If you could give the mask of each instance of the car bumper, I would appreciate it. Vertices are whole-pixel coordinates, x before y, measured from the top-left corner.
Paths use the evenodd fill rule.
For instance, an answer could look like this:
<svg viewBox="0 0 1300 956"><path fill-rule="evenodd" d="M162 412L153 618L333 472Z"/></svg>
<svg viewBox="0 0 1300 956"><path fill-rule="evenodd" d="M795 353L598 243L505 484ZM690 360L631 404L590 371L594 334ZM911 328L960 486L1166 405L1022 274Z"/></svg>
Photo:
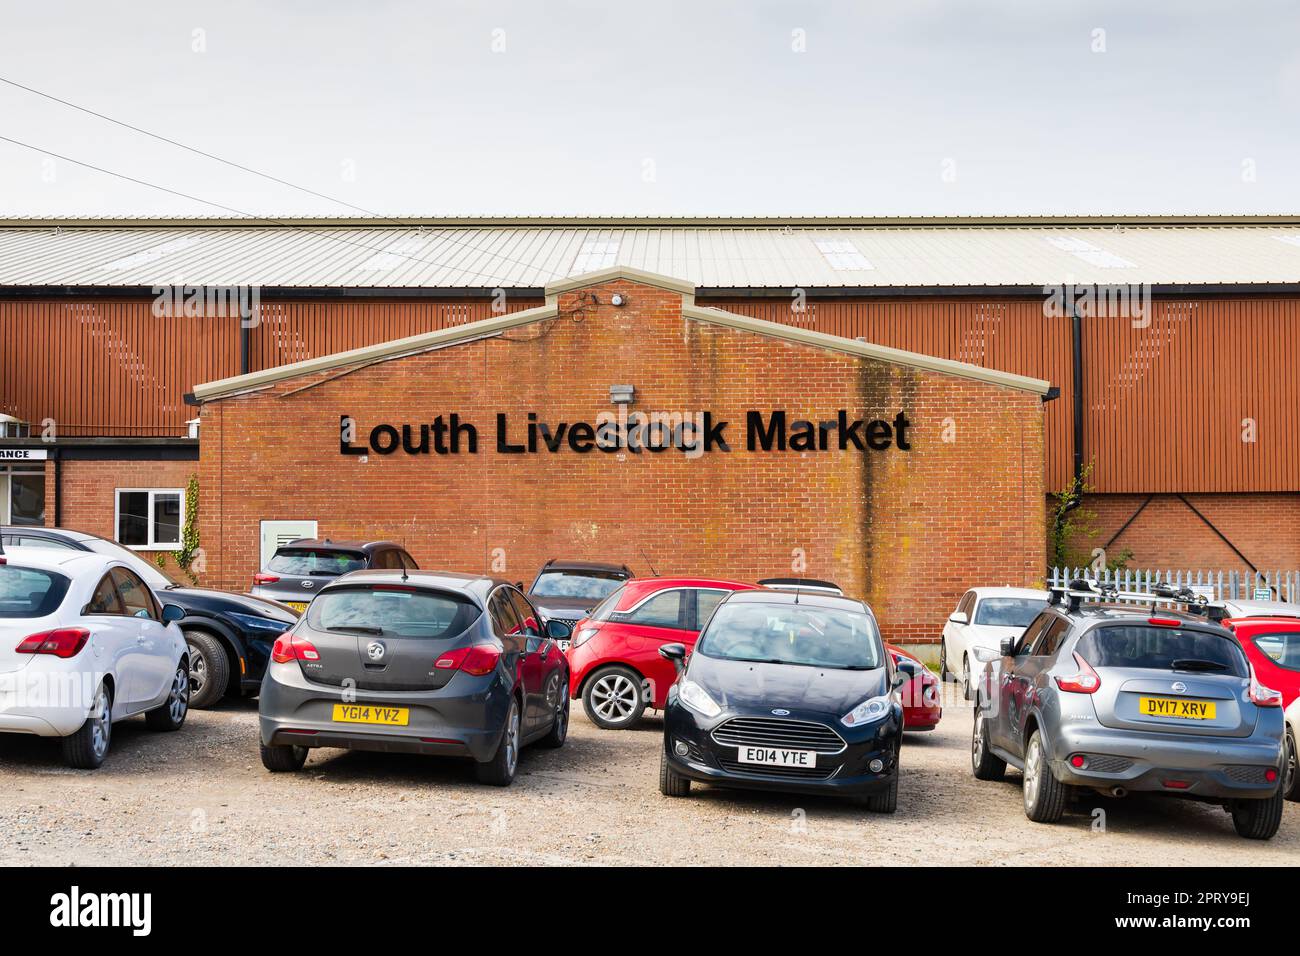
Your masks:
<svg viewBox="0 0 1300 956"><path fill-rule="evenodd" d="M664 746L668 762L675 772L696 781L733 788L808 794L855 796L869 794L887 788L898 774L898 753L902 729L901 711L898 707L886 718L850 733L843 728L833 728L846 742L845 750L837 755L818 755L817 770L832 770L825 778L813 779L785 775L778 769L755 766L744 770L736 770L737 747L718 743L711 735L713 730L732 717L766 716L762 714L725 713L714 719L706 719L674 699L669 701L664 714ZM791 718L826 724L824 719L795 711ZM686 744L690 752L683 757L675 752L678 741ZM872 772L867 765L878 758L884 766L880 772Z"/></svg>
<svg viewBox="0 0 1300 956"><path fill-rule="evenodd" d="M35 660L18 670L0 674L0 733L30 734L48 737L63 737L76 732L86 721L95 689L104 678L103 674L85 671L81 662L47 657L42 660Z"/></svg>
<svg viewBox="0 0 1300 956"><path fill-rule="evenodd" d="M927 731L935 729L942 716L938 680L917 678L902 687L902 697L904 720L904 730L909 731Z"/></svg>
<svg viewBox="0 0 1300 956"><path fill-rule="evenodd" d="M446 686L435 691L395 692L355 689L348 692L348 701L343 701L343 688L313 683L304 678L297 663L270 664L259 697L260 738L264 745L288 745L470 757L483 763L495 755L505 724L511 693L497 673L479 679L458 672ZM338 722L333 719L334 705L343 703L407 708L410 716L407 725L397 726Z"/></svg>
<svg viewBox="0 0 1300 956"><path fill-rule="evenodd" d="M1171 734L1150 734L1093 727L1063 730L1058 739L1059 753L1052 756L1051 765L1055 777L1064 784L1108 790L1117 787L1130 791L1160 792L1209 799L1243 799L1272 797L1280 786L1281 742L1270 737L1232 738L1201 736L1182 736L1171 739ZM1077 753L1086 756L1090 766L1076 769L1068 760ZM1278 770L1278 779L1267 781L1264 776L1269 769Z"/></svg>

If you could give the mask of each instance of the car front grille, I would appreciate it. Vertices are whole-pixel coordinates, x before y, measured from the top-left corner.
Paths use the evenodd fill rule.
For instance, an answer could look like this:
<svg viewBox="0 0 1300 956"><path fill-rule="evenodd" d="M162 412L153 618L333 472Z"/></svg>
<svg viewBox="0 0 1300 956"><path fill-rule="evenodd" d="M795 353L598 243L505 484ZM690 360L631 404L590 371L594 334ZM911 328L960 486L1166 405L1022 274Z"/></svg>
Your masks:
<svg viewBox="0 0 1300 956"><path fill-rule="evenodd" d="M841 753L846 747L845 741L831 728L823 724L791 719L760 717L735 717L714 728L711 736L716 743L730 747L753 746L792 750L804 750L831 755Z"/></svg>
<svg viewBox="0 0 1300 956"><path fill-rule="evenodd" d="M1236 765L1226 767L1224 771L1226 776L1235 782L1251 784L1262 784L1266 782L1266 773L1269 768L1261 766L1250 766Z"/></svg>
<svg viewBox="0 0 1300 956"><path fill-rule="evenodd" d="M719 765L728 773L738 776L817 780L826 780L837 771L839 767L812 768L749 764L719 758Z"/></svg>
<svg viewBox="0 0 1300 956"><path fill-rule="evenodd" d="M1106 773L1121 773L1131 768L1133 764L1132 760L1124 757L1105 755L1088 756L1088 764L1086 769L1091 772Z"/></svg>

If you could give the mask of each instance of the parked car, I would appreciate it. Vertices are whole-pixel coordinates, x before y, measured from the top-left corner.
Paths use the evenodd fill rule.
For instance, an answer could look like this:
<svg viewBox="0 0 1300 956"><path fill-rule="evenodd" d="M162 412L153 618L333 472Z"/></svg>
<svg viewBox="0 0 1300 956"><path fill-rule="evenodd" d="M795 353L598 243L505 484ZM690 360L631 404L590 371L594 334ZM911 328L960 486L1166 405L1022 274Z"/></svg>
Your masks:
<svg viewBox="0 0 1300 956"><path fill-rule="evenodd" d="M118 559L146 581L161 601L181 607L185 614L177 622L187 642L190 671L189 708L198 709L212 706L224 697L257 693L275 638L295 622L299 613L280 603L233 592L189 586L178 581L164 569L115 542L90 534L65 529L22 527L4 527L0 533L3 545L63 549L97 553Z"/></svg>
<svg viewBox="0 0 1300 956"><path fill-rule="evenodd" d="M863 602L835 595L764 590L734 591L722 601L705 626L688 661L683 643L663 645L658 652L682 670L680 679L670 688L665 708L663 745L660 756L660 791L668 797L688 796L692 781L734 787L802 793L837 794L857 799L876 812L895 812L904 714L896 692L906 678L887 654L870 608Z"/></svg>
<svg viewBox="0 0 1300 956"><path fill-rule="evenodd" d="M942 632L940 654L940 677L946 681L954 678L961 683L965 700L972 697L972 678L983 669L973 654L975 647L996 651L1005 638L1019 636L1030 622L1048 605L1048 592L1035 589L1003 587L975 587L966 592L945 624Z"/></svg>
<svg viewBox="0 0 1300 956"><path fill-rule="evenodd" d="M1052 590L1054 603L1038 615L1021 636L1004 638L999 652L979 651L987 666L978 684L972 742L972 770L979 780L1001 779L1008 763L1024 771L1023 796L1026 815L1036 822L1056 822L1077 787L1117 796L1140 790L1217 803L1232 814L1235 828L1244 838L1267 839L1275 835L1281 821L1284 723L1280 694L1260 684L1233 633L1200 613L1179 611L1175 602L1144 595L1091 591L1078 581L1074 590ZM1102 598L1149 601L1145 604L1120 603Z"/></svg>
<svg viewBox="0 0 1300 956"><path fill-rule="evenodd" d="M1300 698L1288 705L1285 711L1287 728L1286 751L1286 761L1284 775L1283 790L1287 800L1300 801L1300 774L1297 767L1298 759L1297 740L1300 740Z"/></svg>
<svg viewBox="0 0 1300 956"><path fill-rule="evenodd" d="M1286 737L1283 791L1286 799L1300 802L1300 776L1296 772L1297 762L1296 719L1300 712L1300 605L1283 605L1281 610L1270 611L1268 617L1238 617L1224 622L1238 637L1259 681L1264 685L1279 692L1288 716ZM1282 615L1293 608L1296 613L1290 617ZM1241 611L1248 608L1230 606L1230 610Z"/></svg>
<svg viewBox="0 0 1300 956"><path fill-rule="evenodd" d="M899 695L904 715L904 730L908 732L932 731L936 728L942 716L942 702L940 692L940 679L918 657L895 645L885 642L886 650L893 658L896 668L907 676L907 680L900 689Z"/></svg>
<svg viewBox="0 0 1300 956"><path fill-rule="evenodd" d="M576 626L567 655L571 671L570 696L582 699L586 715L602 729L624 729L638 722L647 707L662 710L677 672L658 653L660 647L673 642L692 648L701 627L722 599L735 590L753 589L754 585L731 581L702 578L641 578L629 580L602 602Z"/></svg>
<svg viewBox="0 0 1300 956"><path fill-rule="evenodd" d="M528 590L527 595L539 612L549 620L560 620L573 627L597 605L622 584L633 577L633 573L626 565L551 559L541 569ZM561 644L561 650L567 650L567 641Z"/></svg>
<svg viewBox="0 0 1300 956"><path fill-rule="evenodd" d="M418 570L418 566L402 546L392 541L332 541L328 539L298 539L277 548L265 568L254 574L250 594L279 602L301 613L321 587L330 580L355 571L370 569L404 571Z"/></svg>
<svg viewBox="0 0 1300 956"><path fill-rule="evenodd" d="M918 657L886 641L885 646L897 666L908 675L908 680L900 690L900 698L904 711L904 730L909 731L929 731L936 727L942 716L942 704L939 691L939 679ZM764 578L758 582L759 586L775 590L810 592L837 595L845 594L840 586L825 580L801 577Z"/></svg>
<svg viewBox="0 0 1300 956"><path fill-rule="evenodd" d="M311 747L342 748L473 758L481 782L504 786L513 781L521 748L531 743L560 748L566 739L569 715L568 664L554 641L570 636L567 624L546 623L516 587L489 578L438 572L357 571L326 583L297 624L276 642L259 701L261 757L266 769L277 772L301 769Z"/></svg>
<svg viewBox="0 0 1300 956"><path fill-rule="evenodd" d="M64 761L75 768L94 769L102 764L110 749L113 723L142 713L150 730L175 731L183 725L189 704L187 646L175 622L184 614L175 604L161 605L141 578L122 562L108 556L72 550L14 547L0 555L0 731L61 738Z"/></svg>

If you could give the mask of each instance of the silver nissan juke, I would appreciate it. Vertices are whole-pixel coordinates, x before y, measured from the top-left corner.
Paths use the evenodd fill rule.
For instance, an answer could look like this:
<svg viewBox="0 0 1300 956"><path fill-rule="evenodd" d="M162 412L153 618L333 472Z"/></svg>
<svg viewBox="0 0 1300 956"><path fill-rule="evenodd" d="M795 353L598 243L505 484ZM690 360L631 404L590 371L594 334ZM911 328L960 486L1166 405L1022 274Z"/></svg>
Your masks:
<svg viewBox="0 0 1300 956"><path fill-rule="evenodd" d="M568 626L558 621L547 625L517 587L490 578L439 572L366 570L343 575L320 590L298 622L276 642L263 682L259 704L261 756L266 769L279 772L301 769L310 748L343 748L472 758L482 782L505 787L514 779L520 750L530 742L557 748L565 742L569 719L568 664L555 642L568 638Z"/></svg>

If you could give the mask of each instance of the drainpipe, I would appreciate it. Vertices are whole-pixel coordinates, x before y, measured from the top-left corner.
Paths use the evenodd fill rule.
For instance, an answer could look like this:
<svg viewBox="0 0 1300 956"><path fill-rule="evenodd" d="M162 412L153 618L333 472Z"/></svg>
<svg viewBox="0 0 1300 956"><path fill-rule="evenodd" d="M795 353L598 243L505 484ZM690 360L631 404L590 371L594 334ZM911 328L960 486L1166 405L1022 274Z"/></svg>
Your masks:
<svg viewBox="0 0 1300 956"><path fill-rule="evenodd" d="M1072 307L1072 367L1073 389L1072 402L1073 488L1075 495L1073 499L1056 518L1056 528L1058 532L1066 514L1081 505L1082 479L1084 465L1082 440L1084 403L1083 386L1083 363L1082 318L1075 303Z"/></svg>

